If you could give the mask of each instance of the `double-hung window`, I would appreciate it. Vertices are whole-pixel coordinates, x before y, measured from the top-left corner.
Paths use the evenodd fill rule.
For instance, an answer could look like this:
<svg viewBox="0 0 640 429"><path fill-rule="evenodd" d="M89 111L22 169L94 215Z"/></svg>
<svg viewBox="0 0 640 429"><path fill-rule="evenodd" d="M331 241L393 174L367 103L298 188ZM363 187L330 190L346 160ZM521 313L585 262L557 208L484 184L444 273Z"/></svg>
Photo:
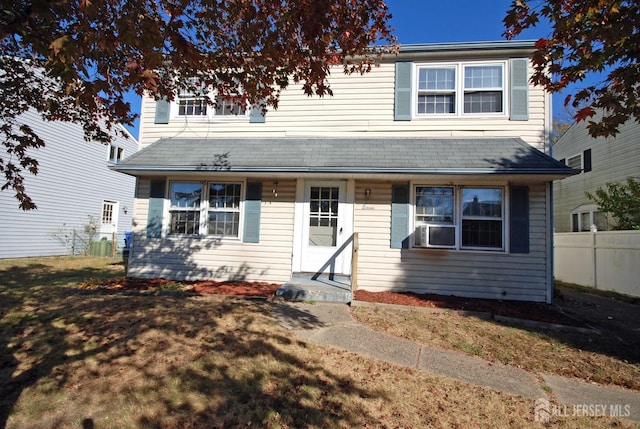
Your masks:
<svg viewBox="0 0 640 429"><path fill-rule="evenodd" d="M170 216L169 235L196 235L200 234L200 212L203 187L201 183L179 182L172 182L170 188Z"/></svg>
<svg viewBox="0 0 640 429"><path fill-rule="evenodd" d="M432 186L419 185L414 187L414 247L427 247L457 249L481 249L500 250L504 249L504 189L499 187Z"/></svg>
<svg viewBox="0 0 640 429"><path fill-rule="evenodd" d="M239 183L209 183L208 231L209 235L238 237L239 231L240 214L241 186Z"/></svg>
<svg viewBox="0 0 640 429"><path fill-rule="evenodd" d="M219 237L239 237L241 201L242 197L242 183L224 182L171 182L169 192L170 208L169 235L209 235Z"/></svg>
<svg viewBox="0 0 640 429"><path fill-rule="evenodd" d="M177 104L177 115L181 117L204 118L208 118L212 116L228 118L245 116L247 112L246 106L240 104L232 98L223 97L215 94L215 92L203 85L196 79L188 79L187 87L178 91Z"/></svg>
<svg viewBox="0 0 640 429"><path fill-rule="evenodd" d="M419 68L418 73L418 85L417 110L418 114L456 114L456 67L429 67Z"/></svg>
<svg viewBox="0 0 640 429"><path fill-rule="evenodd" d="M223 97L217 96L215 99L215 115L218 116L232 117L237 116L244 116L246 112L246 107L243 106L236 103L231 99L227 99Z"/></svg>
<svg viewBox="0 0 640 429"><path fill-rule="evenodd" d="M464 113L499 113L503 112L503 69L502 65L464 65Z"/></svg>
<svg viewBox="0 0 640 429"><path fill-rule="evenodd" d="M415 190L415 222L416 226L415 245L421 247L455 247L455 239L456 231L454 214L455 200L453 187L417 186Z"/></svg>
<svg viewBox="0 0 640 429"><path fill-rule="evenodd" d="M207 116L208 108L208 103L209 97L207 88L202 85L197 79L193 78L188 80L188 87L180 90L178 94L178 116L189 116L198 117Z"/></svg>
<svg viewBox="0 0 640 429"><path fill-rule="evenodd" d="M468 188L461 188L461 198L462 202L461 215L461 223L462 229L461 243L463 248L488 248L501 249L503 246L503 188L478 188L480 187Z"/></svg>
<svg viewBox="0 0 640 429"><path fill-rule="evenodd" d="M123 148L119 147L115 145L110 145L109 148L109 162L115 163L119 163L122 159L123 155Z"/></svg>
<svg viewBox="0 0 640 429"><path fill-rule="evenodd" d="M450 116L486 114L505 114L505 90L505 63L455 63L453 64L429 65L417 65L417 72L416 115L421 116L438 116L446 115Z"/></svg>

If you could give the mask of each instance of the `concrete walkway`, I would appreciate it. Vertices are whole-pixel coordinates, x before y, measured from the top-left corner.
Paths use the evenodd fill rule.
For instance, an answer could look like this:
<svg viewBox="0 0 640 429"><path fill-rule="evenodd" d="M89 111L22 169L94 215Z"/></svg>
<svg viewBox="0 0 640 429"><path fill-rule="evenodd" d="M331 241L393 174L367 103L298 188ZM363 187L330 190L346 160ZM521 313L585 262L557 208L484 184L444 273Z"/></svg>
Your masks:
<svg viewBox="0 0 640 429"><path fill-rule="evenodd" d="M490 362L471 356L415 343L401 338L378 332L357 323L352 317L348 306L340 303L321 303L315 304L296 302L282 302L276 301L274 309L275 316L282 325L291 329L300 337L319 344L327 345L404 366L415 368L514 395L535 399L547 399L547 394L541 386L548 386L556 400L568 406L589 407L584 409L586 415L591 415L599 410L606 415L618 412L619 416L640 422L640 392L611 387L605 387L571 379L550 375L543 375L541 382L529 372L515 367Z"/></svg>

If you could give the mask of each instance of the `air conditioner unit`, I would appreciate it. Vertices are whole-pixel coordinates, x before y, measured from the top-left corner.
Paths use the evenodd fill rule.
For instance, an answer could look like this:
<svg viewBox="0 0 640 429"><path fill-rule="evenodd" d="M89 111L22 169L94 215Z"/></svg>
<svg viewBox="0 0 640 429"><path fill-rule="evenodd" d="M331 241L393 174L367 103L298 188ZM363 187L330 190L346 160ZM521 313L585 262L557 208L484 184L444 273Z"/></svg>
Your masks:
<svg viewBox="0 0 640 429"><path fill-rule="evenodd" d="M416 245L422 247L449 248L455 248L456 244L456 225L420 225L417 229Z"/></svg>

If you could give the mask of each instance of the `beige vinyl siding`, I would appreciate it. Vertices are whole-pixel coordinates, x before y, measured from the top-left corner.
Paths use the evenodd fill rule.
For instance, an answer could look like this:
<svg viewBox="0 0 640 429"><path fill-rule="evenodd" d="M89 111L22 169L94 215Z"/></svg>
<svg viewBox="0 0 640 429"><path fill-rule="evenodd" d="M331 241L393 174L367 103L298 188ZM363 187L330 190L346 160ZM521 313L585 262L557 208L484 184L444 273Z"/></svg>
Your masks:
<svg viewBox="0 0 640 429"><path fill-rule="evenodd" d="M277 197L273 192L273 180L263 180L263 191L261 207L260 236L260 243L244 243L240 240L218 240L208 237L191 238L169 237L158 239L148 239L145 235L148 209L149 179L140 179L138 190L139 197L136 201L136 233L130 259L129 274L136 277L165 277L180 280L235 280L264 281L282 283L289 279L292 271L291 262L291 252L293 240L293 217L295 190L295 181L278 180ZM210 180L206 176L198 180Z"/></svg>
<svg viewBox="0 0 640 429"><path fill-rule="evenodd" d="M520 137L544 152L549 119L547 96L541 88L530 86L529 95L529 121L510 121L507 115L501 116L449 117L415 118L411 121L394 121L394 97L395 63L386 61L366 75L344 75L339 67L334 69L329 80L334 96L309 97L304 94L299 84L292 85L282 93L278 109L268 111L265 124L251 124L248 119L211 119L207 120L172 117L168 124L154 124L155 110L155 101L147 97L143 97L140 137L141 147L145 147L161 138L182 137L206 138L235 137L297 137L301 136L336 137Z"/></svg>
<svg viewBox="0 0 640 429"><path fill-rule="evenodd" d="M401 290L419 293L435 293L449 295L462 295L472 297L539 301L544 302L547 298L547 267L546 263L547 235L545 216L547 208L544 185L530 186L530 254L512 254L496 252L449 251L438 249L390 249L391 214L391 184L376 182L359 182L356 187L355 226L354 231L359 233L360 245L358 267L358 288L371 291ZM370 201L364 201L363 195L366 188L372 189Z"/></svg>
<svg viewBox="0 0 640 429"><path fill-rule="evenodd" d="M582 205L596 204L585 196L585 191L595 193L596 188L603 187L609 182L624 182L629 177L640 178L640 125L630 120L620 128L620 133L614 138L601 138L595 139L589 136L585 123L574 124L553 147L553 156L557 159L566 159L575 155L581 154L588 149L592 149L592 171L571 176L559 181L554 181L554 224L556 232L571 232L571 212Z"/></svg>

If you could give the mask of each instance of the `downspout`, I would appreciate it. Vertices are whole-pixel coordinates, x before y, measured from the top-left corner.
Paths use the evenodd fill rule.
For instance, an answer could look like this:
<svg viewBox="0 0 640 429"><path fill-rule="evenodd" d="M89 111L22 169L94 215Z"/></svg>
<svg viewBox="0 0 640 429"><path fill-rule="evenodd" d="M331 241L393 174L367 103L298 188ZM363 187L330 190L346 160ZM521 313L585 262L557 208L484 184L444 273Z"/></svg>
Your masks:
<svg viewBox="0 0 640 429"><path fill-rule="evenodd" d="M549 181L548 185L547 223L548 221L547 229L548 233L547 248L548 269L547 276L547 294L546 298L547 304L552 304L554 293L554 266L555 254L554 241L553 190L553 181ZM553 124L552 115L553 111L552 96L550 93L545 91L545 104L548 108L545 115L545 137L544 135L545 147L548 143L548 151L545 149L549 156L553 157L553 143L551 139L553 131Z"/></svg>
<svg viewBox="0 0 640 429"><path fill-rule="evenodd" d="M548 263L546 300L547 304L552 304L554 293L554 261L555 257L554 252L553 204L553 183L552 181L547 184L548 189L547 196L548 194L547 215L548 222L547 229L548 233L547 248L547 255Z"/></svg>

